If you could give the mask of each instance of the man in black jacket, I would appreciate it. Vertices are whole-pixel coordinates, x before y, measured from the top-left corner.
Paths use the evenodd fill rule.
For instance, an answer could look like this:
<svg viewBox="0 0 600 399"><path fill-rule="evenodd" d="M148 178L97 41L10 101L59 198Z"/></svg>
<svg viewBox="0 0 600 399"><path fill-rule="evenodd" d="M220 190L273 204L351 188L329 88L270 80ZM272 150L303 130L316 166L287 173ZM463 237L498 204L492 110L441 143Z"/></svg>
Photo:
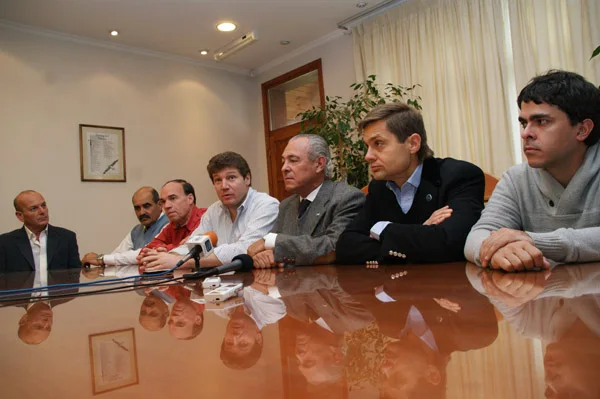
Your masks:
<svg viewBox="0 0 600 399"><path fill-rule="evenodd" d="M71 268L77 268L81 266L79 258L78 247L75 233L66 229L49 225L49 213L45 199L39 192L28 190L18 194L14 201L15 212L16 216L23 224L22 228L0 235L0 272L30 271L35 270L41 271Z"/></svg>
<svg viewBox="0 0 600 399"><path fill-rule="evenodd" d="M466 238L471 228L479 218L483 207L483 197L485 181L483 172L473 164L449 158L442 159L433 157L433 151L429 148L422 116L417 110L405 104L393 103L378 106L368 113L358 127L368 148L365 158L370 165L370 171L374 179L368 186L369 191L363 208L339 238L336 249L338 263L352 264L368 262L401 263L433 263L464 260L463 250Z"/></svg>

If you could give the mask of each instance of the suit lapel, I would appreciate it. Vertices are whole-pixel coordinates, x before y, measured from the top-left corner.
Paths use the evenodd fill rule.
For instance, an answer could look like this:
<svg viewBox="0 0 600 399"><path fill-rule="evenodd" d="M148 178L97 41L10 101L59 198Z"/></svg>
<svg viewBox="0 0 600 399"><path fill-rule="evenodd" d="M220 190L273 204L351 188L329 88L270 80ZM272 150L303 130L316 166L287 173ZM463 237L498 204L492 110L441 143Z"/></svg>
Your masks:
<svg viewBox="0 0 600 399"><path fill-rule="evenodd" d="M33 254L30 242L24 227L20 231L18 238L16 239L17 243L16 244L19 250L23 256L29 264L32 270L35 270L35 263L33 258Z"/></svg>
<svg viewBox="0 0 600 399"><path fill-rule="evenodd" d="M297 194L293 194L290 198L288 205L289 210L284 210L285 219L284 220L284 225L287 231L289 229L291 235L298 235L299 233L298 209L300 198Z"/></svg>
<svg viewBox="0 0 600 399"><path fill-rule="evenodd" d="M56 250L60 241L60 237L53 227L49 225L48 228L48 232L46 248L47 256L47 266L49 270L50 268L51 261L56 251ZM65 265L60 265L63 266Z"/></svg>
<svg viewBox="0 0 600 399"><path fill-rule="evenodd" d="M334 183L329 180L325 180L322 185L314 201L313 201L308 209L301 226L301 234L312 234L316 227L319 221L323 216L326 210L326 206L330 199L333 192Z"/></svg>

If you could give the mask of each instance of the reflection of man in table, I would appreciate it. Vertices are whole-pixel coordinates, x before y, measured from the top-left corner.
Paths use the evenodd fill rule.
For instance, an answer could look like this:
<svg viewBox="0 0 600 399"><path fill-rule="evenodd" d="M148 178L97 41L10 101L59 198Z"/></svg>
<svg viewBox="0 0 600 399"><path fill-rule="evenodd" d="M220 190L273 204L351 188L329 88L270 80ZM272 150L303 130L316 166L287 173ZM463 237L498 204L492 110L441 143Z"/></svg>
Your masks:
<svg viewBox="0 0 600 399"><path fill-rule="evenodd" d="M195 291L199 287L193 286L174 285L168 288L165 292L175 298L175 302L172 306L168 321L169 331L174 338L182 340L190 340L198 336L201 332L203 328L204 318L204 313L205 306L202 300L198 300L199 295Z"/></svg>
<svg viewBox="0 0 600 399"><path fill-rule="evenodd" d="M539 339L547 345L544 356L544 364L546 379L546 397L600 398L600 381L597 376L600 362L600 263L556 267L551 271L520 273L516 274L500 271L486 272L474 265L468 265L467 274L472 285L479 291L488 296L497 309L517 332L528 338Z"/></svg>
<svg viewBox="0 0 600 399"><path fill-rule="evenodd" d="M380 331L386 343L381 371L381 398L402 398L406 397L425 398L445 397L446 385L446 368L454 352L464 352L485 347L491 344L498 335L497 322L493 307L486 298L471 287L464 274L464 263L444 264L444 271L435 273L428 267L411 268L407 275L399 278L391 278L389 271L378 269L364 274L363 278L344 281L344 275L340 276L343 287L351 294L360 296L362 305L375 316Z"/></svg>
<svg viewBox="0 0 600 399"><path fill-rule="evenodd" d="M139 320L139 324L147 330L150 331L157 331L163 328L166 324L169 314L169 309L167 303L158 295L154 295L154 292L159 292L154 289L144 299L140 307Z"/></svg>
<svg viewBox="0 0 600 399"><path fill-rule="evenodd" d="M262 330L266 325L278 322L286 313L285 306L280 298L271 294L270 290L275 284L275 272L270 270L253 270L254 280L251 285L244 287L242 294L243 303L226 312L225 317L229 318L221 348L221 359L226 366L233 369L247 369L254 365L262 355L263 341Z"/></svg>
<svg viewBox="0 0 600 399"><path fill-rule="evenodd" d="M37 345L45 341L51 332L54 319L53 309L57 306L67 302L74 298L61 298L46 300L37 300L42 297L48 295L48 291L36 291L38 292L24 294L21 304L9 303L3 306L14 306L23 308L26 312L20 319L18 323L18 336L24 343L32 345ZM57 284L75 283L79 282L79 270L50 271L46 276L40 277L40 273L29 272L27 273L12 273L3 275L0 279L0 286L2 290L15 289L25 289ZM75 294L79 291L77 287L55 291L56 294ZM51 296L54 291L50 291Z"/></svg>

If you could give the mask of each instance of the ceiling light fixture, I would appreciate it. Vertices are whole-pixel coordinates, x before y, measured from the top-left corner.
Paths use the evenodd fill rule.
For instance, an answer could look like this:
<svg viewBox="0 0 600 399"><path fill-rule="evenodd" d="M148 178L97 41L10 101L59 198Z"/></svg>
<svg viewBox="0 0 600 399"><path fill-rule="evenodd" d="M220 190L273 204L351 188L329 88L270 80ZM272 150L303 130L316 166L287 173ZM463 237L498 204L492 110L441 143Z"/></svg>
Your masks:
<svg viewBox="0 0 600 399"><path fill-rule="evenodd" d="M281 42L280 40L280 45L284 45L283 46L291 44L290 43L290 41L288 40L282 40Z"/></svg>
<svg viewBox="0 0 600 399"><path fill-rule="evenodd" d="M365 9L357 14L346 19L338 23L338 28L349 31L355 26L359 24L364 20L386 11L408 0L386 0L370 8Z"/></svg>
<svg viewBox="0 0 600 399"><path fill-rule="evenodd" d="M111 36L118 36L119 34L120 33L116 30L113 30L110 32Z"/></svg>
<svg viewBox="0 0 600 399"><path fill-rule="evenodd" d="M218 30L222 32L227 32L234 31L237 27L234 23L230 22L226 21L228 22L223 22L218 24L217 27Z"/></svg>
<svg viewBox="0 0 600 399"><path fill-rule="evenodd" d="M362 1L358 3L357 2L356 7L361 8L362 8L366 7L368 3L364 1Z"/></svg>
<svg viewBox="0 0 600 399"><path fill-rule="evenodd" d="M247 46L252 44L258 40L257 32L254 30L238 38L216 50L213 58L218 61L230 56L240 50Z"/></svg>
<svg viewBox="0 0 600 399"><path fill-rule="evenodd" d="M208 53L208 49L202 49L198 51L201 53L199 54L203 55L207 55Z"/></svg>

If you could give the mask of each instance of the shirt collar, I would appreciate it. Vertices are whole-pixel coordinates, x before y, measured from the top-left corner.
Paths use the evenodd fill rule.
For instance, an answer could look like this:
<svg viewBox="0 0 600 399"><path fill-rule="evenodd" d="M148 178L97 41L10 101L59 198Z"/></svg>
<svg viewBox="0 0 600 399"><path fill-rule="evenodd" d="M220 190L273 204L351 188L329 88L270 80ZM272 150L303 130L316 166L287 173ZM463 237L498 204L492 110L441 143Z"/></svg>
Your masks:
<svg viewBox="0 0 600 399"><path fill-rule="evenodd" d="M316 188L304 198L300 197L300 200L306 199L312 202L314 201L319 191L323 184L323 183Z"/></svg>
<svg viewBox="0 0 600 399"><path fill-rule="evenodd" d="M400 187L400 191L401 190L408 184L412 186L416 189L419 187L421 181L423 165L421 162L415 169L407 181ZM393 181L387 181L385 186L392 190L393 190L394 187L398 188L397 184Z"/></svg>
<svg viewBox="0 0 600 399"><path fill-rule="evenodd" d="M37 239L36 235L24 225L23 226L29 239ZM47 224L44 230L42 230L42 232L40 234L45 232L47 235L48 230L48 226Z"/></svg>

